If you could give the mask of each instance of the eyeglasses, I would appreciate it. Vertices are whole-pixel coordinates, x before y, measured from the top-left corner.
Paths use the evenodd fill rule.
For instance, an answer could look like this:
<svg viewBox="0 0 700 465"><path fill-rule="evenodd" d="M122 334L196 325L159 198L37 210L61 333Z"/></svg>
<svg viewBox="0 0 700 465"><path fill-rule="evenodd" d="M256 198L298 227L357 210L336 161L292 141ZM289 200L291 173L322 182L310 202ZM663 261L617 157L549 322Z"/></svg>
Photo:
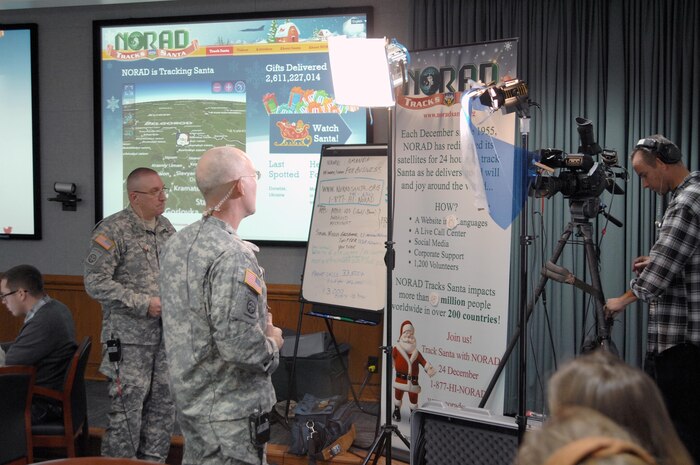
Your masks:
<svg viewBox="0 0 700 465"><path fill-rule="evenodd" d="M163 194L166 196L168 195L169 188L164 186L162 189L153 190L149 192L134 190L131 192L138 193L152 196L157 197Z"/></svg>
<svg viewBox="0 0 700 465"><path fill-rule="evenodd" d="M257 179L255 180L260 180L261 176L261 172L256 170L255 173L256 174L247 175L243 175L239 177L239 178L234 181L237 181L241 179L241 178L248 177L254 177Z"/></svg>
<svg viewBox="0 0 700 465"><path fill-rule="evenodd" d="M0 294L0 301L5 301L6 298L20 291L22 289L16 289L18 290L11 291L7 293L3 294Z"/></svg>

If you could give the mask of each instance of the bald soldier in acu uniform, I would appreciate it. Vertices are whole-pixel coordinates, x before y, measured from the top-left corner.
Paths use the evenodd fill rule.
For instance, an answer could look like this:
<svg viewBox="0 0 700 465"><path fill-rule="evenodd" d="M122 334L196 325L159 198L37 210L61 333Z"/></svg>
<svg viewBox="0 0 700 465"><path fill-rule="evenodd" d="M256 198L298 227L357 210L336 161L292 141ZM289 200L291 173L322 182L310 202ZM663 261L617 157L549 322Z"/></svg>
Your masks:
<svg viewBox="0 0 700 465"><path fill-rule="evenodd" d="M258 174L246 153L231 147L218 147L205 152L196 169L196 180L208 207L202 219L178 232L168 243L162 257L161 289L165 340L172 385L178 409L178 418L185 440L183 465L244 464L265 464L264 437L253 438L257 433L266 431L262 415L270 411L276 400L270 376L279 363L279 350L283 342L281 330L273 325L267 306L263 269L258 264L255 254L257 247L240 239L236 231L243 218L254 213Z"/></svg>
<svg viewBox="0 0 700 465"><path fill-rule="evenodd" d="M171 224L162 214L165 208L166 190L160 177L155 171L147 168L137 168L127 177L128 207L98 223L93 230L91 247L85 262L84 280L87 293L102 304L103 316L101 342L120 340L122 360L117 363L110 360L104 346L100 371L110 379L109 393L111 401L107 430L102 440L102 455L117 457L129 457L164 462L168 454L175 417L174 403L171 399L162 331L160 295L158 281L160 267L159 256L166 242L176 232Z"/></svg>

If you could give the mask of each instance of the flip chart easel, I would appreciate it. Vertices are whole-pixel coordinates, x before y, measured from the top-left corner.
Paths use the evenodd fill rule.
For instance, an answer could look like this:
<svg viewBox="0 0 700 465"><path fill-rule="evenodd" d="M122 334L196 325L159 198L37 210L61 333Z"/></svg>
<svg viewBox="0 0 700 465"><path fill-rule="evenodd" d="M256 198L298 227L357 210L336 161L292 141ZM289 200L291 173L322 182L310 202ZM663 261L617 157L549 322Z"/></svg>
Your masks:
<svg viewBox="0 0 700 465"><path fill-rule="evenodd" d="M387 148L385 144L371 145L327 145L323 147L320 161L301 290L302 301L314 304L311 314L360 323L377 324L381 319L386 300L385 278L386 266L384 262L387 227L387 194L386 190L387 170Z"/></svg>
<svg viewBox="0 0 700 465"><path fill-rule="evenodd" d="M288 385L295 389L295 372L298 344L305 304L310 303L312 309L308 315L324 318L355 399L359 404L331 326L333 320L363 324L376 325L382 320L386 297L386 266L384 262L387 225L387 144L371 145L324 145L321 153L301 289L301 300L292 367Z"/></svg>

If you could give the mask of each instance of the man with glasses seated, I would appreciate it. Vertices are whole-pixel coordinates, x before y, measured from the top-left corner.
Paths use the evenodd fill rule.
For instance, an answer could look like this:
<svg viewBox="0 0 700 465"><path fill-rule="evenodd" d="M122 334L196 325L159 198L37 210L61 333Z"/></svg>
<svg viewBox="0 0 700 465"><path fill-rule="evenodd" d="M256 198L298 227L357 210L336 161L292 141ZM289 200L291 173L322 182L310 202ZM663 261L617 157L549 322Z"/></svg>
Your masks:
<svg viewBox="0 0 700 465"><path fill-rule="evenodd" d="M111 401L108 424L102 442L102 456L134 458L164 462L168 454L175 417L174 405L170 393L162 331L159 279L160 269L159 254L168 239L176 231L163 215L168 192L157 172L147 168L137 168L128 175L126 182L129 204L125 209L102 220L94 228L89 252L85 260L84 278L86 291L101 304L103 314L101 340L103 347L103 357L100 370L110 381L109 393ZM112 340L109 353L106 344Z"/></svg>
<svg viewBox="0 0 700 465"><path fill-rule="evenodd" d="M37 269L29 265L19 265L5 272L0 279L0 300L14 317L24 317L24 322L14 342L0 344L5 355L4 365L27 365L36 367L36 385L56 390L62 390L66 371L72 357L77 347L74 323L71 313L65 305L45 294L42 275ZM40 423L62 418L61 408L49 399L35 396L32 402L32 423Z"/></svg>

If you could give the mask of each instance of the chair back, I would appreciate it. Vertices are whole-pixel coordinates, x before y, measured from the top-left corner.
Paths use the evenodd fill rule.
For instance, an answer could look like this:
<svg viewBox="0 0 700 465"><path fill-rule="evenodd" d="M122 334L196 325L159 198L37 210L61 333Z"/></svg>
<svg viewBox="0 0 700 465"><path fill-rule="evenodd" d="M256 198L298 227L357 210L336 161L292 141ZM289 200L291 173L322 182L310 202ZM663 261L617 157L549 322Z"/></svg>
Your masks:
<svg viewBox="0 0 700 465"><path fill-rule="evenodd" d="M31 429L31 406L32 392L35 376L35 368L30 366L2 366L0 370L0 464L20 464L33 463L33 455Z"/></svg>
<svg viewBox="0 0 700 465"><path fill-rule="evenodd" d="M75 366L75 371L72 375L72 381L68 377L64 386L64 393L70 400L72 419L73 433L76 433L87 416L87 397L85 379L85 372L91 348L91 337L85 337L79 346L71 362L71 371Z"/></svg>
<svg viewBox="0 0 700 465"><path fill-rule="evenodd" d="M85 336L73 355L67 370L62 391L56 391L38 386L34 387L34 394L47 397L56 401L61 405L63 412L62 420L32 425L32 439L34 447L51 448L64 448L68 457L76 456L75 439L82 433L81 450L86 450L88 432L87 413L87 399L85 381L85 371L91 347L91 337Z"/></svg>

